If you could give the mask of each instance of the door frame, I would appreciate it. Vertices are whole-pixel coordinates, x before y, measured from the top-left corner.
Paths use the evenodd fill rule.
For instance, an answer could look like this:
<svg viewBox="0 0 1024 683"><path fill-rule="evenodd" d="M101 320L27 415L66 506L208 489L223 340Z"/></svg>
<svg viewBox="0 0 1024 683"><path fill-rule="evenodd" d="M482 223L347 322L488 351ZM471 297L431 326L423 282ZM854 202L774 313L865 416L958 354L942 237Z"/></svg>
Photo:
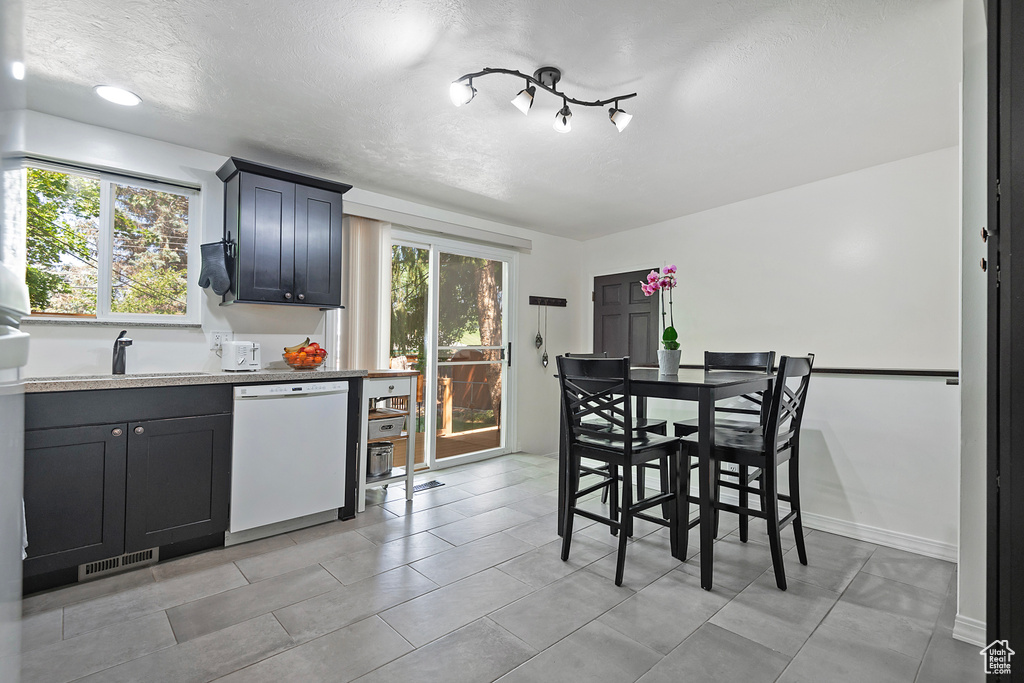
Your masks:
<svg viewBox="0 0 1024 683"><path fill-rule="evenodd" d="M518 303L518 251L421 233L393 225L391 232L391 243L429 250L429 262L427 319L425 329L424 352L426 356L424 399L426 403L429 392L436 392L438 375L436 339L439 310L439 296L433 279L439 265L439 253L443 252L472 257L504 261L508 266L504 284L502 304L503 320L503 341L506 345L515 340ZM430 469L439 469L468 463L514 452L518 449L518 427L516 403L516 383L513 368L506 357L502 393L502 442L498 448L437 460L435 451L436 437L436 410L426 409L423 438L425 466ZM382 337L382 343L389 347L386 352L390 358L390 334ZM391 252L389 248L385 253L390 265ZM390 306L390 290L386 295Z"/></svg>

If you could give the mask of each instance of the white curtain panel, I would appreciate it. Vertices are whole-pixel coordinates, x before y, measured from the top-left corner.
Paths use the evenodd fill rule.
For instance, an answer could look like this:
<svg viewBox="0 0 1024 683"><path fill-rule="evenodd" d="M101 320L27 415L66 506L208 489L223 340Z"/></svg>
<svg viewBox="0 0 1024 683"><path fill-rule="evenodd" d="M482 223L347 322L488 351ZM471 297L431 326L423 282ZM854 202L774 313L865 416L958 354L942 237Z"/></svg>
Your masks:
<svg viewBox="0 0 1024 683"><path fill-rule="evenodd" d="M389 359L391 268L391 223L347 215L344 218L344 250L345 256L342 303L346 308L328 310L325 321L329 358L334 358L333 369L380 369L388 367Z"/></svg>

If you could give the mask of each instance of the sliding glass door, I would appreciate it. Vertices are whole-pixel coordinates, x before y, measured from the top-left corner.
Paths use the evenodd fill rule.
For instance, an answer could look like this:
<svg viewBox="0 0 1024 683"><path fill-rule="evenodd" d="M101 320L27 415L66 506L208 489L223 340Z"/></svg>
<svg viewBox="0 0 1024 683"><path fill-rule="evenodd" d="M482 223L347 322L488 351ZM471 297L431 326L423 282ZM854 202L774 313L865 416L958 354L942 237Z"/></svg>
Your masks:
<svg viewBox="0 0 1024 683"><path fill-rule="evenodd" d="M507 356L511 313L509 296L514 254L446 241L419 242L416 237L395 233L392 255L392 309L391 354L395 364L407 363L421 372L422 400L418 412L418 427L423 430L423 461L434 467L505 453L510 449L511 391Z"/></svg>

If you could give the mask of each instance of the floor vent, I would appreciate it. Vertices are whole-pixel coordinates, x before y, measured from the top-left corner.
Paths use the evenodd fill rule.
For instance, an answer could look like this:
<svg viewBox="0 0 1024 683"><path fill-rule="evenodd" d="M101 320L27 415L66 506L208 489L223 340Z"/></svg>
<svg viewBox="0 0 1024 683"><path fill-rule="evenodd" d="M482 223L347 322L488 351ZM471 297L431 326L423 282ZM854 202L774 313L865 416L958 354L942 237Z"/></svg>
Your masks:
<svg viewBox="0 0 1024 683"><path fill-rule="evenodd" d="M159 548L152 548L146 550L134 552L81 565L78 569L78 578L79 582L90 580L141 566L156 564L159 559Z"/></svg>
<svg viewBox="0 0 1024 683"><path fill-rule="evenodd" d="M436 480L433 480L413 486L413 493L418 492L429 489L439 487L445 484Z"/></svg>

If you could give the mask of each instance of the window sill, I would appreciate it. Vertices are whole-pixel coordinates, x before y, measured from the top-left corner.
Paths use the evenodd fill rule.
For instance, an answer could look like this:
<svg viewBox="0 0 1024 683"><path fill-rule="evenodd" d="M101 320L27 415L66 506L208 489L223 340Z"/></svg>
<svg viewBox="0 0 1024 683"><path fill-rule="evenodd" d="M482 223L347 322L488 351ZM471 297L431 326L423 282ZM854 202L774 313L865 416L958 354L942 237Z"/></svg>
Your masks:
<svg viewBox="0 0 1024 683"><path fill-rule="evenodd" d="M35 316L29 316L21 320L21 325L70 326L96 326L142 328L198 329L202 328L202 324L193 322L151 321L117 321L99 320L84 318L75 318Z"/></svg>

